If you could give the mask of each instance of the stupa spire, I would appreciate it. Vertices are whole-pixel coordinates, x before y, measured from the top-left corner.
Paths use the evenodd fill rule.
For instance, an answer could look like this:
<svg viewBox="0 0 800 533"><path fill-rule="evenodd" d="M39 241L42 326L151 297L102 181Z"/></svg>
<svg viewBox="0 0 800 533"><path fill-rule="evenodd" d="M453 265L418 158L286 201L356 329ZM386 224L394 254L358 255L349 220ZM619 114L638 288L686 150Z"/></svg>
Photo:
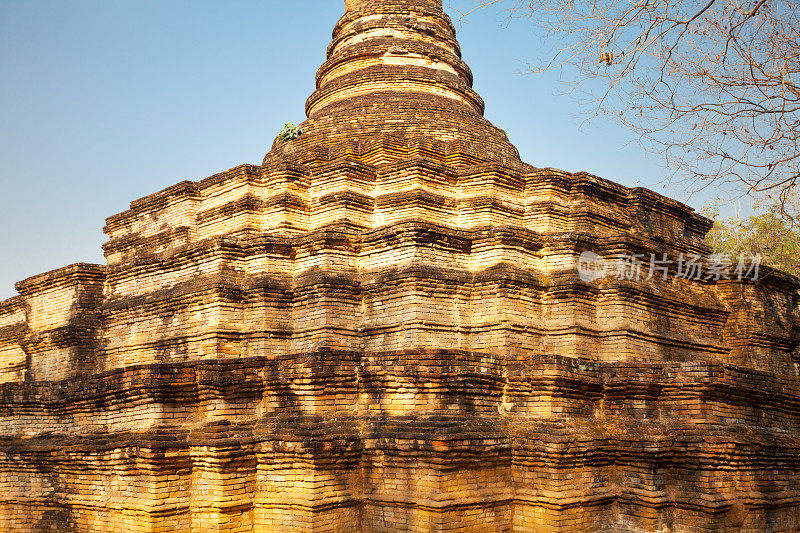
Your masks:
<svg viewBox="0 0 800 533"><path fill-rule="evenodd" d="M446 141L458 140L479 145L492 157L518 159L518 153L503 132L483 118L484 102L472 88L472 72L462 58L453 23L443 9L441 0L345 0L345 13L335 26L326 59L316 73L316 89L306 102L307 121L302 125L303 134L300 138L286 142L277 141L275 147L279 152L292 151L310 144L326 145L370 139L382 134L413 138L421 136Z"/></svg>
<svg viewBox="0 0 800 533"><path fill-rule="evenodd" d="M394 4L405 10L410 11L417 7L438 8L441 12L443 2L440 0L345 0L345 8L347 12L359 9L369 9L370 7L390 4Z"/></svg>
<svg viewBox="0 0 800 533"><path fill-rule="evenodd" d="M308 116L314 116L328 107L352 98L357 99L372 93L392 91L444 97L453 100L453 105L466 107L479 114L483 114L484 102L472 89L472 72L463 61L451 19L443 12L441 0L347 0L345 15L335 27L332 42L328 49L328 59L317 72L317 90L309 99L307 105Z"/></svg>

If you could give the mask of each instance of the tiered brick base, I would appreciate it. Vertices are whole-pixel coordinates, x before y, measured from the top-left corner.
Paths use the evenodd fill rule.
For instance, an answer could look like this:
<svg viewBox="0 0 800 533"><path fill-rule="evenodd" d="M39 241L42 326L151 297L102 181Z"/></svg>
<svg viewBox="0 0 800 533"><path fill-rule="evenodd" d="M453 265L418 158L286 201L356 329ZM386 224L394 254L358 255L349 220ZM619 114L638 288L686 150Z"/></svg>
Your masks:
<svg viewBox="0 0 800 533"><path fill-rule="evenodd" d="M196 183L188 181L132 203L130 210L107 219L106 266L76 264L17 284L20 295L0 304L0 532L344 532L800 532L800 381L797 374L797 280L765 268L758 282L664 279L580 281L575 264L587 249L613 260L624 254L705 254L710 222L676 201L593 177L522 164L506 138L484 120L439 0L351 0L320 75L304 137L276 144L261 166L245 165ZM392 85L406 73L431 97ZM381 119L394 134L378 134ZM337 128L325 135L326 119Z"/></svg>
<svg viewBox="0 0 800 533"><path fill-rule="evenodd" d="M487 356L481 372L464 352L401 352L383 356L321 350L312 356L144 366L65 383L4 386L4 417L20 434L2 438L1 531L131 531L154 532L197 531L487 532L664 531L796 531L800 529L797 383L759 372L707 363L601 363L570 358L536 357L505 366ZM386 414L385 397L395 390L426 389L451 409ZM25 433L45 429L36 421L19 422L35 411L84 422L80 433L64 422L46 428L54 433L25 439ZM154 422L148 430L113 428L112 419L129 419L133 403ZM397 356L407 361L406 370L397 372ZM271 398L280 408L270 409L263 398Z"/></svg>

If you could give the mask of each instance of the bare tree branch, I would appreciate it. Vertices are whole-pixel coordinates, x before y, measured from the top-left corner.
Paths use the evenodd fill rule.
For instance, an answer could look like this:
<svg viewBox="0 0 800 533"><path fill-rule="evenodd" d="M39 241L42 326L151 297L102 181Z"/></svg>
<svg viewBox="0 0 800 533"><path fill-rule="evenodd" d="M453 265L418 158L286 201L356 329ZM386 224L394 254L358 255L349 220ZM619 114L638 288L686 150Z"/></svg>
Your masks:
<svg viewBox="0 0 800 533"><path fill-rule="evenodd" d="M586 101L595 109L613 116L663 152L676 172L674 179L684 180L687 188L719 187L769 196L782 203L795 196L793 191L800 179L800 88L795 81L800 78L800 13L794 0L476 0L475 9L504 5L513 17L528 17L554 45L533 73L555 68L573 72L573 88L587 95Z"/></svg>

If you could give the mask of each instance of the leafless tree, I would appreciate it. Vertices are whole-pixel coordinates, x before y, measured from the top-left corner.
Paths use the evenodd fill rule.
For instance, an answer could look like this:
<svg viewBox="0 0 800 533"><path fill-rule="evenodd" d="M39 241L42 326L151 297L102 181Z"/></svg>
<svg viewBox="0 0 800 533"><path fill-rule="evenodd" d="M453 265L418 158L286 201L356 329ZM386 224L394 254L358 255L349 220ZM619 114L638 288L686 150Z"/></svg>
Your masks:
<svg viewBox="0 0 800 533"><path fill-rule="evenodd" d="M573 67L577 86L587 90L600 110L614 114L621 122L661 148L678 175L690 180L692 185L738 189L785 204L792 197L800 179L800 35L799 0L476 0L476 9L494 4L507 6L512 16L528 17L555 46L537 70Z"/></svg>

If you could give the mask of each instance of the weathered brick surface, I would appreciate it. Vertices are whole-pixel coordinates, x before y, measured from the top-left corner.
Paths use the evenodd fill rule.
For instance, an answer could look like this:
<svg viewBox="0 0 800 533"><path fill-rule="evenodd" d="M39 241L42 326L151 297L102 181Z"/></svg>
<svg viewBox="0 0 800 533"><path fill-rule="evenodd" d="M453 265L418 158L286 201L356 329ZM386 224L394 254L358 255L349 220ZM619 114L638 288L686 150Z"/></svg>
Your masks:
<svg viewBox="0 0 800 533"><path fill-rule="evenodd" d="M521 162L505 135L487 122L440 0L351 0L337 27L299 138L276 142L261 166L243 165L198 182L184 182L132 203L130 210L107 219L106 266L74 265L18 283L19 296L0 303L0 531L263 532L727 532L800 531L800 383L797 370L797 280L766 268L758 282L663 280L582 282L575 269L578 256L590 249L611 260L625 254L709 254L703 238L711 223L686 206L643 189L630 189L588 174L536 168Z"/></svg>

